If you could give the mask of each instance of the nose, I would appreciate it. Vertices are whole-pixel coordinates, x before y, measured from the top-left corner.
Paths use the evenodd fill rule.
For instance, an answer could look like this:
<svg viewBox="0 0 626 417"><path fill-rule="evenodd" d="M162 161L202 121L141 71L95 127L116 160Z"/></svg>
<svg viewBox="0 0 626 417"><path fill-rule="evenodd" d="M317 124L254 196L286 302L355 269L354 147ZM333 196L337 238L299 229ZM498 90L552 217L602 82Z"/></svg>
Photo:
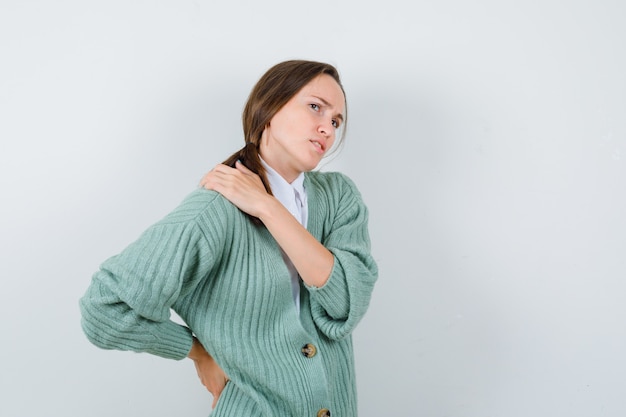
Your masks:
<svg viewBox="0 0 626 417"><path fill-rule="evenodd" d="M318 131L322 134L327 137L331 137L334 133L335 130L333 124L332 119L327 119L325 117L318 127Z"/></svg>

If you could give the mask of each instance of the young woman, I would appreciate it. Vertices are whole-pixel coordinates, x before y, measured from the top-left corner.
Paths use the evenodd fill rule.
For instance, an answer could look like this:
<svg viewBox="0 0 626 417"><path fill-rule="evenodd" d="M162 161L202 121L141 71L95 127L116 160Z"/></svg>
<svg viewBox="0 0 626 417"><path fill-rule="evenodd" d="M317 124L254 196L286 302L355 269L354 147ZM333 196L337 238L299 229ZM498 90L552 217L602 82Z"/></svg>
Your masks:
<svg viewBox="0 0 626 417"><path fill-rule="evenodd" d="M367 210L355 185L343 174L312 172L334 143L338 129L346 122L346 100L336 68L324 63L297 60L282 62L269 69L253 88L243 113L245 146L204 176L201 188L191 193L179 206L118 255L104 261L80 303L83 328L88 338L100 348L146 352L172 359L192 358L201 381L214 397L212 416L246 417L269 416L332 416L352 417L357 415L356 392L351 333L366 311L378 272L370 251ZM187 323L184 327L169 320L171 308Z"/></svg>

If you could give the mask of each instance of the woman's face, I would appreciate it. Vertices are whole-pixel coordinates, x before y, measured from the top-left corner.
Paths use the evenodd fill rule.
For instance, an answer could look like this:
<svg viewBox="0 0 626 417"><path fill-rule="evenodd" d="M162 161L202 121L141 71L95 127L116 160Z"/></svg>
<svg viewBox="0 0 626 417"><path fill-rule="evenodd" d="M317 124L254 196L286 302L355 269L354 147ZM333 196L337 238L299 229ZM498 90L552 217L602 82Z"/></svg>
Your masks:
<svg viewBox="0 0 626 417"><path fill-rule="evenodd" d="M341 88L331 76L323 74L310 81L277 112L263 132L260 149L261 157L286 180L290 183L302 172L310 171L316 167L324 155L333 145L337 130L344 120L345 106L345 99Z"/></svg>

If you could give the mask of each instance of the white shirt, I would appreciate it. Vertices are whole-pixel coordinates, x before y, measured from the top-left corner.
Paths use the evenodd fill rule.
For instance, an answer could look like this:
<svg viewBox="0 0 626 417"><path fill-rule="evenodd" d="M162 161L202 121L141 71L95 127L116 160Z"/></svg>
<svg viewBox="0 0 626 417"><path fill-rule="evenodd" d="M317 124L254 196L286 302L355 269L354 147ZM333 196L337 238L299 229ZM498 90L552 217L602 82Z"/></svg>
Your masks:
<svg viewBox="0 0 626 417"><path fill-rule="evenodd" d="M302 173L290 184L277 172L261 158L260 159L262 164L266 170L267 178L273 194L276 199L306 228L308 212L307 207L307 199L306 192L304 188L304 174ZM299 311L300 307L300 278L293 264L281 248L282 257L290 274L292 287L292 293L297 310Z"/></svg>

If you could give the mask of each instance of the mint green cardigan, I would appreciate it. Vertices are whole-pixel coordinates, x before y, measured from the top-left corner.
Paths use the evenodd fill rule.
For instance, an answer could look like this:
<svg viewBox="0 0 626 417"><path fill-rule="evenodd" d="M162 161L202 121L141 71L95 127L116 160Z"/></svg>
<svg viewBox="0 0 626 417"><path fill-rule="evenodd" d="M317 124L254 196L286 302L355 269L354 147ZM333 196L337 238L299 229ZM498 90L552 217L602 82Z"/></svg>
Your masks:
<svg viewBox="0 0 626 417"><path fill-rule="evenodd" d="M377 275L377 267L370 253L367 210L355 185L343 174L311 172L304 175L308 201L308 229L334 256L334 267L326 284L319 289L301 284L301 309L298 315L292 296L290 277L278 245L265 227L253 224L248 217L217 192L196 189L173 211L146 231L123 251L103 263L80 302L83 330L90 341L101 348L146 352L166 358L183 359L189 352L194 334L230 378L212 414L216 417L299 417L316 416L320 409L329 409L333 417L353 417L357 415L356 386L351 333L366 312ZM188 326L182 326L170 320L170 309L174 310ZM315 346L316 354L310 358L303 354L303 346Z"/></svg>

